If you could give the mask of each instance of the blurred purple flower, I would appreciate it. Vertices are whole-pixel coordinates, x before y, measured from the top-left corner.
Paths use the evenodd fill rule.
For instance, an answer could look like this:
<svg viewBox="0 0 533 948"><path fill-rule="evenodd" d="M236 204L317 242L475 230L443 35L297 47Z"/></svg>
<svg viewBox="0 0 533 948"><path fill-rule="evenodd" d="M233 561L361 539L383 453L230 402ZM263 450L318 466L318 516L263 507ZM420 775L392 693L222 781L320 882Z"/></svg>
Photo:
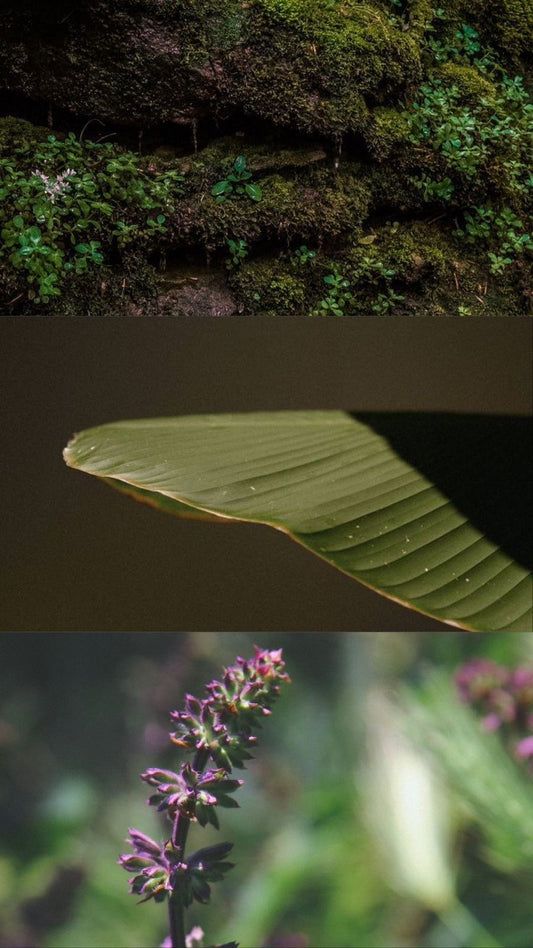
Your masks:
<svg viewBox="0 0 533 948"><path fill-rule="evenodd" d="M517 743L515 750L518 757L525 759L533 758L533 735L531 735L525 738L524 738Z"/></svg>
<svg viewBox="0 0 533 948"><path fill-rule="evenodd" d="M533 729L533 668L526 666L509 669L491 660L482 658L469 661L456 672L455 680L460 698L483 716L482 723L485 729L491 731L502 731L519 759L526 760L533 757L533 738L526 733Z"/></svg>

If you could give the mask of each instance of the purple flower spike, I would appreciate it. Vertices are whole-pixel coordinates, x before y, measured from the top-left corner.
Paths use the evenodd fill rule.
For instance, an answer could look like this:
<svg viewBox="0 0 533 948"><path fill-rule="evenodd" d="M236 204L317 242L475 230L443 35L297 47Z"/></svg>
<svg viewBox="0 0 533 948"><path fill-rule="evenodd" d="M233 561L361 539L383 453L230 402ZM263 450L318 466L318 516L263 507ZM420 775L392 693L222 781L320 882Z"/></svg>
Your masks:
<svg viewBox="0 0 533 948"><path fill-rule="evenodd" d="M120 856L119 864L132 875L130 882L132 894L144 896L140 901L168 899L171 935L164 943L165 948L187 948L183 910L195 900L202 903L210 901L210 883L221 880L234 865L224 859L232 847L232 843L223 843L200 850L187 859L184 855L189 826L194 821L203 826L210 824L219 829L217 807L238 807L232 795L244 782L230 777L232 767L244 767L244 761L251 759L249 751L258 741L252 730L259 727L261 718L271 714L271 707L278 696L281 682L290 680L286 673L281 650L269 651L255 647L254 657L247 661L238 657L235 664L224 670L223 682L215 681L206 686L208 697L202 701L187 693L184 710L171 712L171 719L177 730L170 735L171 742L194 756L192 761L183 763L178 772L150 767L141 774L141 779L154 790L147 802L167 814L172 823L172 837L161 845L135 829L129 830L134 853ZM231 942L221 948L238 948L237 943ZM211 759L216 767L207 768Z"/></svg>

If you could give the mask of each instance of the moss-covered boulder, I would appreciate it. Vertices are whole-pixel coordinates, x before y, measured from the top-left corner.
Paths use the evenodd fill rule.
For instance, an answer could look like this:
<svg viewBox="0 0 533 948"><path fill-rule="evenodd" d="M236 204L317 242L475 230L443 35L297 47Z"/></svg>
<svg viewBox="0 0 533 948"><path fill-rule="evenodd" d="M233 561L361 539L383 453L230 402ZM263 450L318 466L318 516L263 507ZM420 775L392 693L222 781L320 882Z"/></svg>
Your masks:
<svg viewBox="0 0 533 948"><path fill-rule="evenodd" d="M234 0L126 0L118 6L98 0L87 0L76 8L75 15L60 3L37 4L24 2L7 4L6 29L0 40L0 66L4 88L80 114L143 127L163 122L188 123L204 116L224 118L234 111L305 131L332 135L364 129L371 104L391 97L398 98L403 88L420 77L420 58L416 42L391 21L383 4L346 2L342 5L321 0L255 0L247 3Z"/></svg>
<svg viewBox="0 0 533 948"><path fill-rule="evenodd" d="M86 312L146 304L151 313L161 304L188 313L196 299L203 312L330 313L435 312L529 313L532 299L533 201L531 70L533 0L371 0L122 0L80 0L75 10L67 0L7 0L0 49L1 91L14 116L0 121L0 219L3 241L0 253L0 299L9 312L50 305L56 312L74 312L83 297ZM228 299L190 283L165 288L165 269L178 269L212 267L230 290Z"/></svg>

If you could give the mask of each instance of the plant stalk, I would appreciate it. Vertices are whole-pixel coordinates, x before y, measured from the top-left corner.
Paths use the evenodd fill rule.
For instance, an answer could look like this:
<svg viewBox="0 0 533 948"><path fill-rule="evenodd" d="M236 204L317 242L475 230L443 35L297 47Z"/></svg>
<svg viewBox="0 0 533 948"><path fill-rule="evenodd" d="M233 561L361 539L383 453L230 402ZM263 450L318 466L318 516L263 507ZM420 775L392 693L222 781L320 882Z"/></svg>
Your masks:
<svg viewBox="0 0 533 948"><path fill-rule="evenodd" d="M179 881L180 877L177 873L175 886L169 897L169 913L170 935L172 948L186 948L185 939L185 923L184 906ZM172 835L172 846L179 852L179 862L185 862L185 846L191 821L178 812L174 821ZM202 748L196 752L193 762L193 769L198 773L202 773L209 759L209 752Z"/></svg>
<svg viewBox="0 0 533 948"><path fill-rule="evenodd" d="M186 948L185 936L185 922L184 907L181 898L181 893L176 889L169 897L169 918L170 936L172 948Z"/></svg>

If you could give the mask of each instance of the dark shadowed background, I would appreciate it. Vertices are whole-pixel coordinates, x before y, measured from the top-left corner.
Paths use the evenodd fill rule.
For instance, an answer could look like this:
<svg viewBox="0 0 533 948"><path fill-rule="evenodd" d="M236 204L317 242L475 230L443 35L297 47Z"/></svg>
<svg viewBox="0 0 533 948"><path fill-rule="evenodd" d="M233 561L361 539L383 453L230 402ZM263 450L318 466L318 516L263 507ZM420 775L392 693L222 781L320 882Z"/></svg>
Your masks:
<svg viewBox="0 0 533 948"><path fill-rule="evenodd" d="M220 525L178 521L118 495L94 479L66 468L60 452L75 431L119 419L210 412L314 408L365 411L423 410L496 414L529 413L532 405L532 324L530 319L260 319L141 319L3 318L0 323L2 346L2 431L3 477L2 630L29 631L316 630L438 630L446 627L388 601L347 578L271 529L253 525Z"/></svg>

